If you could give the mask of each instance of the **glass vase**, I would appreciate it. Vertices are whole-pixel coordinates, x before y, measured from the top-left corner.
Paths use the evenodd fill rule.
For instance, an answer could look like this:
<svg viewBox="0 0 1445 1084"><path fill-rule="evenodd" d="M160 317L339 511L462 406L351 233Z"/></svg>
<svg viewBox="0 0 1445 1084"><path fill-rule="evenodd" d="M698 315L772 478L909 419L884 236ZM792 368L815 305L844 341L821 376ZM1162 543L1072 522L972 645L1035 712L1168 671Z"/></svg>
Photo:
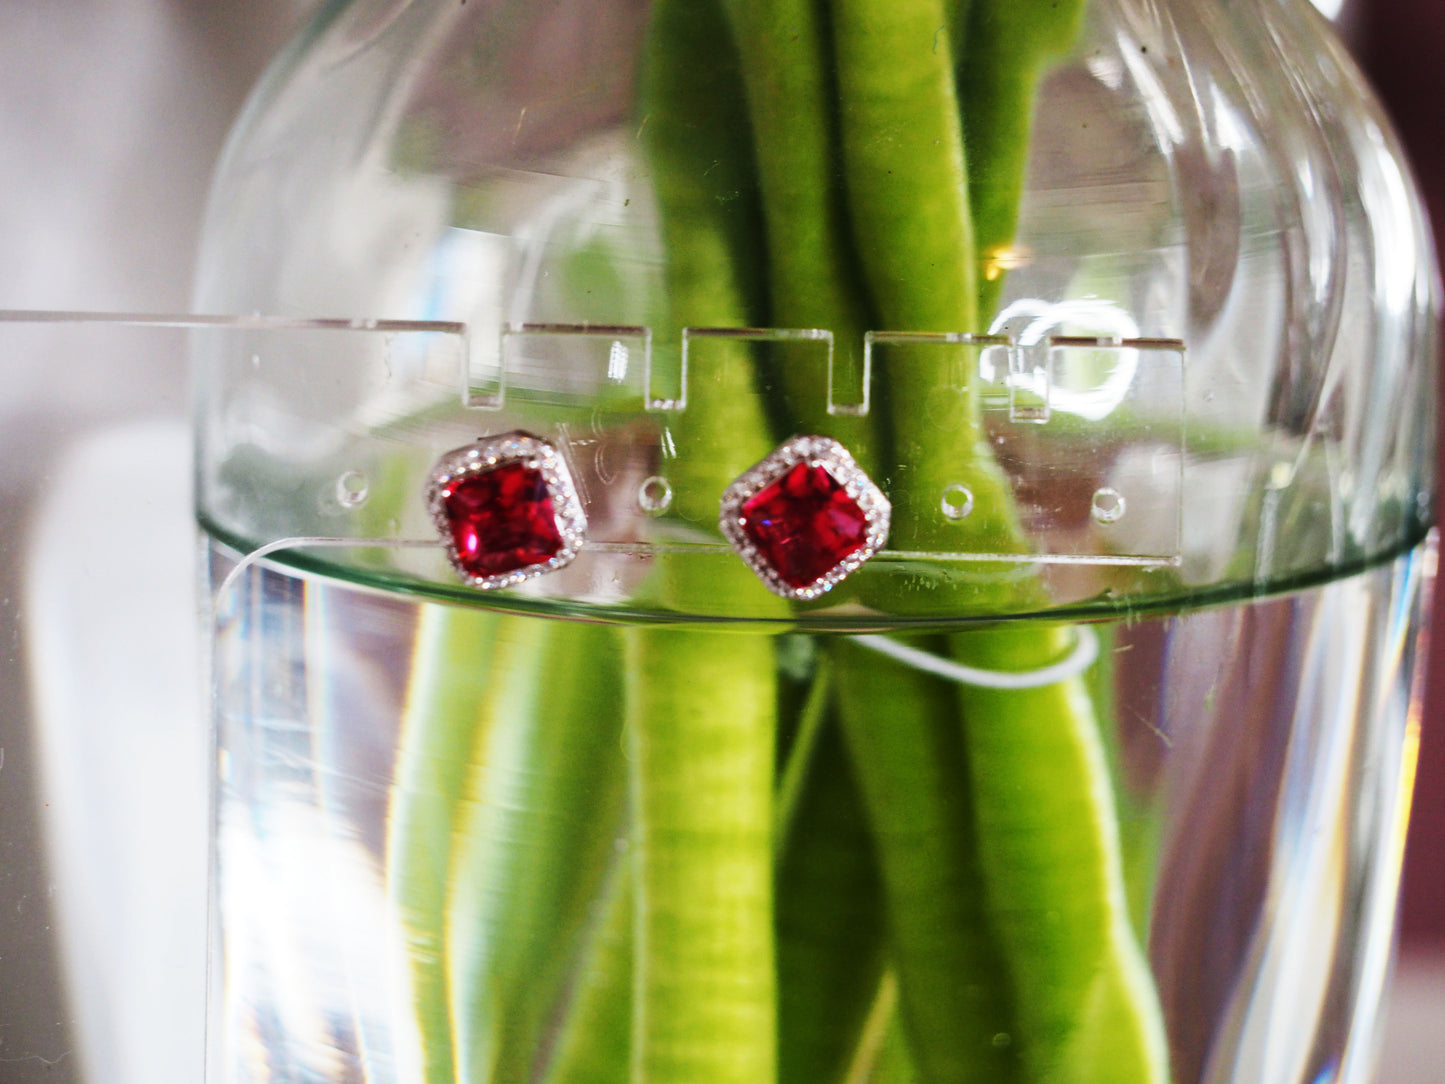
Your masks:
<svg viewBox="0 0 1445 1084"><path fill-rule="evenodd" d="M1420 636L1432 576L1435 270L1423 217L1392 137L1349 61L1304 0L979 0L462 3L333 2L258 87L217 170L198 275L200 311L267 314L266 335L197 342L198 508L211 580L216 792L211 1080L401 1082L1310 1082L1370 1078L1418 725Z"/></svg>

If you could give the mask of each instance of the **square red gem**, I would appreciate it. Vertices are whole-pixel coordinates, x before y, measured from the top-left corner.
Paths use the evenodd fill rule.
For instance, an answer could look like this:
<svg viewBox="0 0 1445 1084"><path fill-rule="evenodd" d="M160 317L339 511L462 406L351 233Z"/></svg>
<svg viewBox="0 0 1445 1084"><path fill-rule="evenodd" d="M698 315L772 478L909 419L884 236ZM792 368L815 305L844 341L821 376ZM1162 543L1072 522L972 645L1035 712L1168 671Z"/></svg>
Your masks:
<svg viewBox="0 0 1445 1084"><path fill-rule="evenodd" d="M504 463L483 473L468 475L450 483L441 490L442 509L449 524L457 565L472 577L489 577L502 575L551 561L564 547L549 487L541 471L522 462Z"/></svg>
<svg viewBox="0 0 1445 1084"><path fill-rule="evenodd" d="M815 584L868 542L869 517L847 491L823 466L801 462L743 503L739 520L742 531L777 577L796 590Z"/></svg>

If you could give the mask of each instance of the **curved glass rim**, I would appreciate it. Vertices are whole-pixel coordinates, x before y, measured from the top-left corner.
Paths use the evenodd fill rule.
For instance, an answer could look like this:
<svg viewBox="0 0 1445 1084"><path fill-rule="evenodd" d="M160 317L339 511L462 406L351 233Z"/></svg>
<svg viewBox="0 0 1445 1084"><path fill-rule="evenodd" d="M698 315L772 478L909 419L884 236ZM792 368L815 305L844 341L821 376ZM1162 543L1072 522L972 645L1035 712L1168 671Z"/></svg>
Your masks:
<svg viewBox="0 0 1445 1084"><path fill-rule="evenodd" d="M213 584L214 601L227 592L238 573L250 565L271 564L304 578L322 578L365 591L434 603L478 607L524 616L543 616L613 625L638 625L747 630L766 628L804 632L840 633L960 631L1022 621L1033 623L1095 623L1120 619L1153 618L1275 598L1349 578L1386 566L1420 549L1433 554L1439 530L1435 524L1417 524L1392 547L1297 574L1258 581L1237 579L1150 596L1097 597L1086 602L1010 612L978 612L951 616L860 614L799 611L779 618L689 614L633 604L598 604L558 598L537 598L476 590L458 582L455 586L328 561L323 545L335 541L356 549L434 546L434 542L392 543L364 540L290 539L255 547L198 512L198 525L203 535L226 551L237 563L222 582Z"/></svg>

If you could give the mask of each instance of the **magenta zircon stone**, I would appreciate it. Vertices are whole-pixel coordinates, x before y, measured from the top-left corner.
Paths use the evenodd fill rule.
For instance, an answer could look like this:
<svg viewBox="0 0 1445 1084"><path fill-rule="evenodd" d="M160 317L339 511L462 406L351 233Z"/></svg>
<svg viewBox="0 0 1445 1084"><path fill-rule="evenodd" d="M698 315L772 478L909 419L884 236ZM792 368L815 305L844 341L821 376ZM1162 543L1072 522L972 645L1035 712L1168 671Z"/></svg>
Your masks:
<svg viewBox="0 0 1445 1084"><path fill-rule="evenodd" d="M866 544L869 524L866 513L824 467L801 462L745 502L740 517L742 530L761 556L783 582L796 589L811 586Z"/></svg>
<svg viewBox="0 0 1445 1084"><path fill-rule="evenodd" d="M447 485L442 492L442 504L450 529L458 565L472 577L488 577L501 575L550 561L563 547L551 494L541 471L521 463L506 463L484 473L466 476Z"/></svg>

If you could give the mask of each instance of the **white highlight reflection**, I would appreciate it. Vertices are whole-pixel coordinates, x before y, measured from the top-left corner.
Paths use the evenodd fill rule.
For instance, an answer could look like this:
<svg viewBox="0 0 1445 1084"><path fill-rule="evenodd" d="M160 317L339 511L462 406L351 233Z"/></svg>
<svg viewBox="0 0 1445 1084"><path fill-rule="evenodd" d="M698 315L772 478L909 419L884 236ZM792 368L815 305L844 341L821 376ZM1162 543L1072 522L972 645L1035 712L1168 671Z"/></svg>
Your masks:
<svg viewBox="0 0 1445 1084"><path fill-rule="evenodd" d="M1015 338L1019 348L1035 347L1052 334L1082 334L1121 339L1140 338L1140 327L1129 313L1112 302L1096 298L1083 298L1054 302L1024 297L1010 304L996 318L990 328L990 334L1009 334L1020 322L1028 321ZM1069 371L1052 373L1048 407L1095 421L1108 417L1127 397L1137 372L1139 351L1131 347L1099 347L1108 352L1112 365L1102 379L1089 381L1088 386L1071 385Z"/></svg>

